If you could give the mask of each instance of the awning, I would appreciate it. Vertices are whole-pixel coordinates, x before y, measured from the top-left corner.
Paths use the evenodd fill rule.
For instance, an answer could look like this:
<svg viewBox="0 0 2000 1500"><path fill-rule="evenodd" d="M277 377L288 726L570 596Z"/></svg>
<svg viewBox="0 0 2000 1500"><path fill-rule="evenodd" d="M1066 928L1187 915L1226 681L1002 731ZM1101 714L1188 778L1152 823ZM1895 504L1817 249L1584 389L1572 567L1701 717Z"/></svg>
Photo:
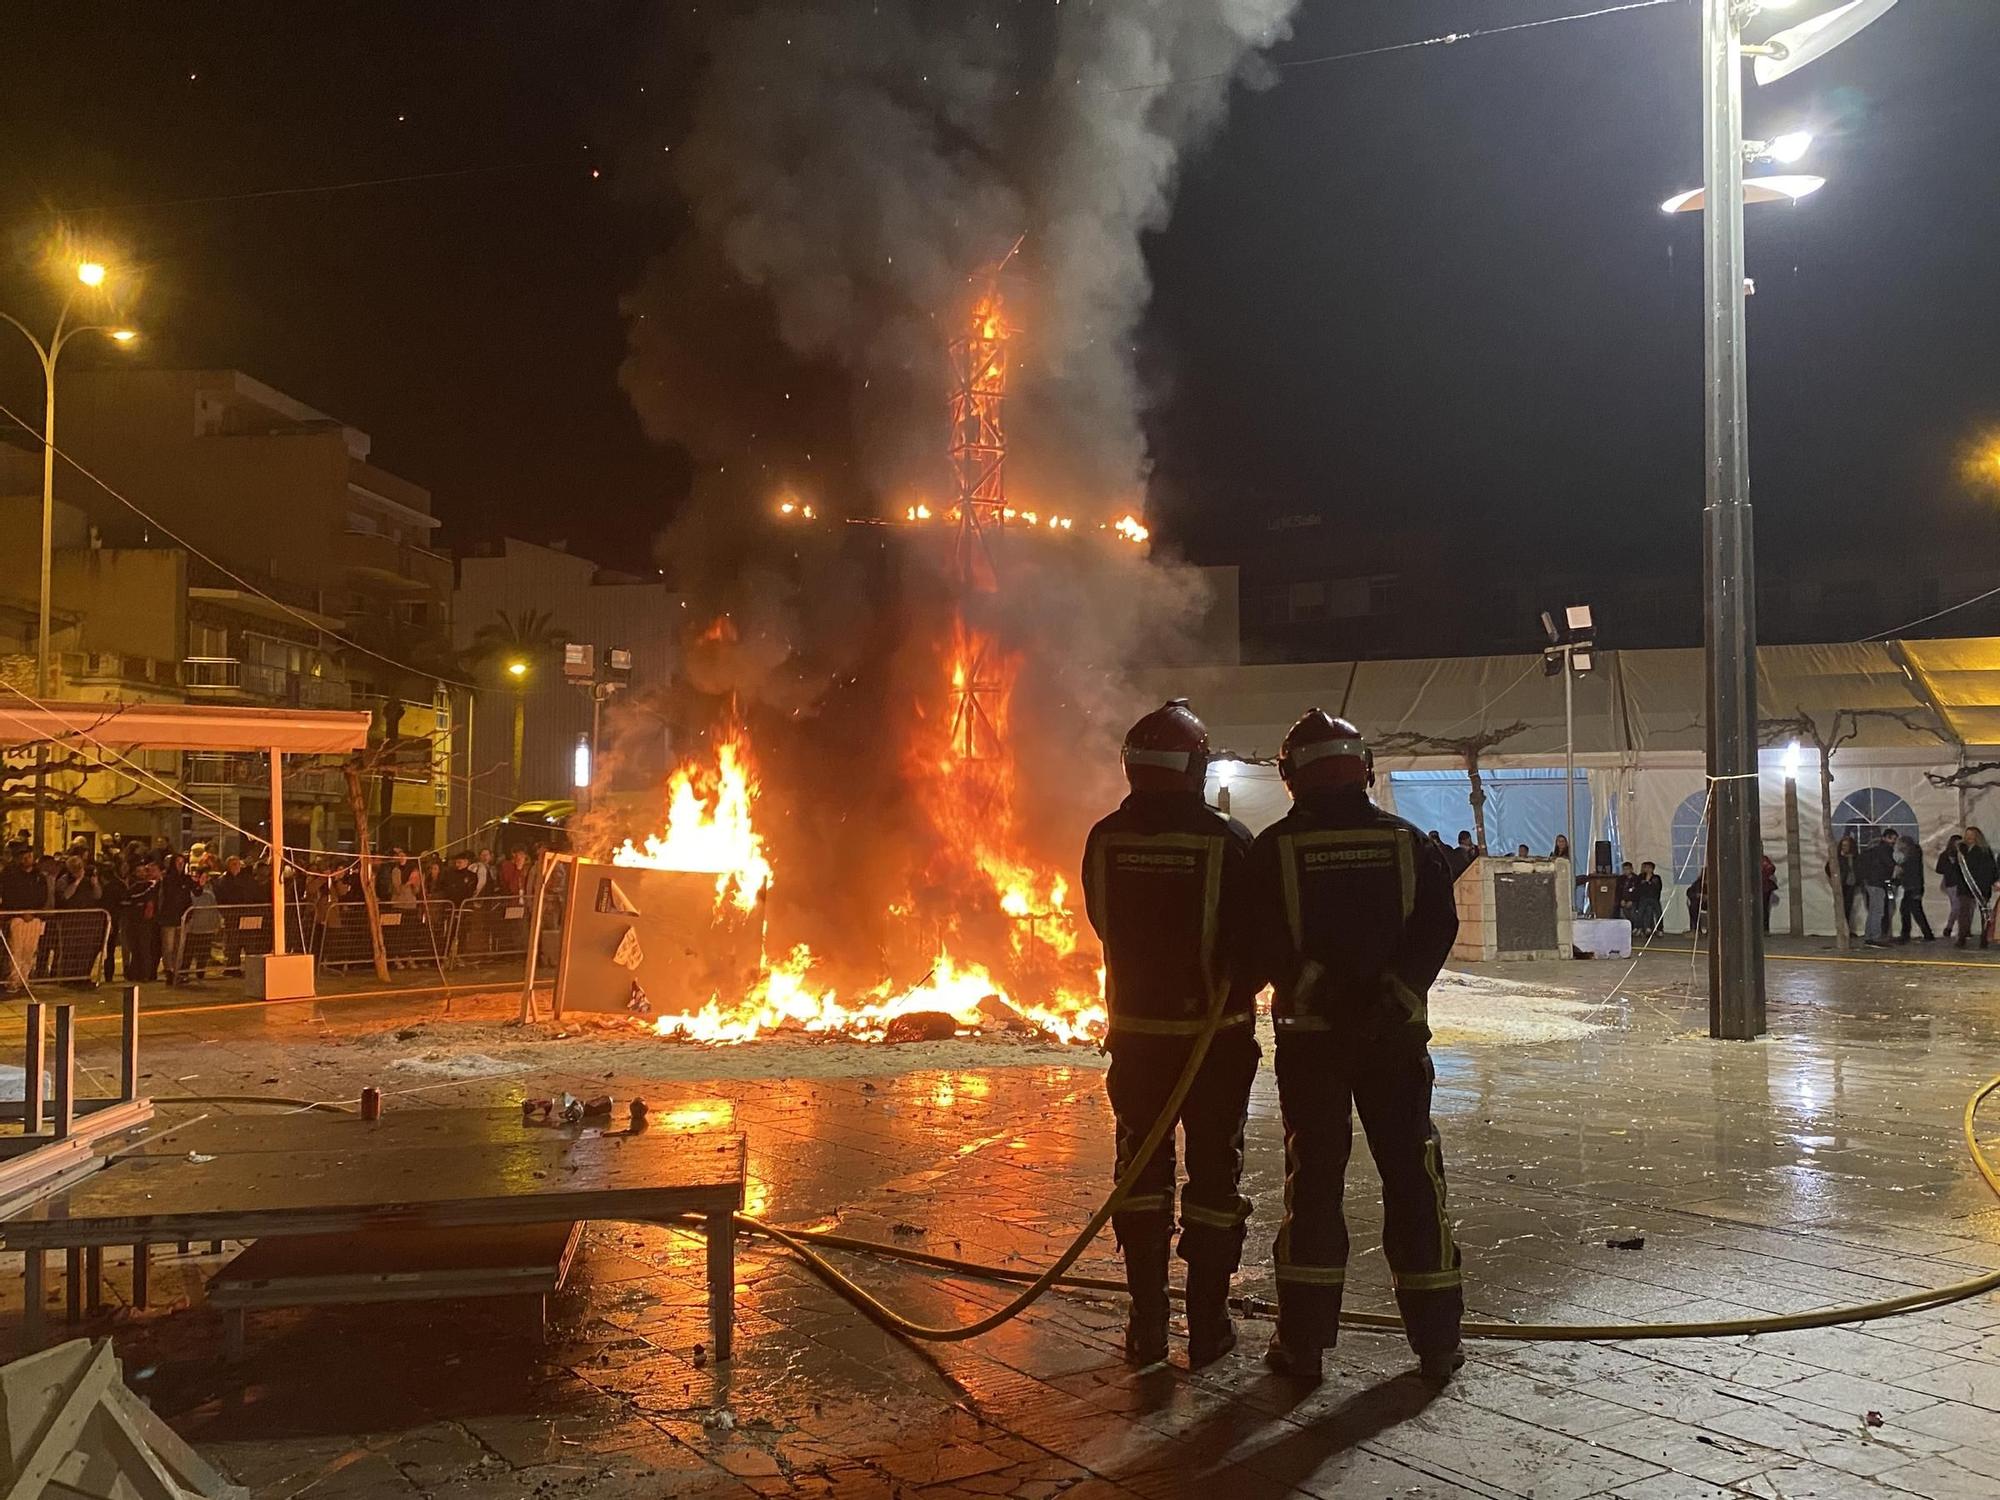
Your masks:
<svg viewBox="0 0 2000 1500"><path fill-rule="evenodd" d="M366 711L273 709L156 702L60 702L37 708L20 697L0 697L0 747L15 747L53 740L67 740L125 750L151 750L278 751L297 754L339 754L365 747L372 717Z"/></svg>

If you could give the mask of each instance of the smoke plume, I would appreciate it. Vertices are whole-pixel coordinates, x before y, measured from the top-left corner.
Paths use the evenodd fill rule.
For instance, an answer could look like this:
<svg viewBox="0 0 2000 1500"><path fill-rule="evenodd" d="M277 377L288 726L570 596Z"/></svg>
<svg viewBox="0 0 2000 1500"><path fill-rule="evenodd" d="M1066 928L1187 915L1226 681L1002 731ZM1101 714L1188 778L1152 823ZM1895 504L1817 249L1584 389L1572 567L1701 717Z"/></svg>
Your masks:
<svg viewBox="0 0 2000 1500"><path fill-rule="evenodd" d="M693 21L706 59L687 136L672 153L674 185L688 204L692 230L628 299L633 341L622 379L651 435L683 444L710 468L712 490L758 505L787 483L855 508L865 494L892 505L910 488L941 493L945 320L964 310L970 278L1022 241L1006 290L1020 331L1013 343L1011 482L1018 499L1075 512L1095 504L1129 508L1146 474L1132 339L1150 293L1141 236L1165 225L1181 160L1220 120L1232 82L1259 80L1259 51L1286 34L1294 0L872 0L772 0Z"/></svg>
<svg viewBox="0 0 2000 1500"><path fill-rule="evenodd" d="M685 138L672 148L672 187L688 207L688 229L627 298L630 350L620 377L649 433L696 457L696 494L662 545L662 564L695 604L673 720L746 716L763 767L778 883L771 920L860 976L899 969L912 921L970 921L964 869L912 793L911 755L936 755L949 693L951 641L963 624L993 643L1013 682L1007 736L1017 790L1006 835L1052 869L1073 870L1083 828L1118 795L1115 737L1140 709L1126 685L1134 660L1166 658L1203 603L1198 574L1155 562L1096 528L1139 506L1147 475L1134 340L1150 291L1142 237L1165 224L1182 160L1219 123L1232 85L1260 82L1260 51L1286 34L1295 0L777 0L702 8L692 24L703 60ZM900 515L913 499L949 505L947 345L969 316L979 276L1019 244L1000 285L1009 314L1008 503L1077 518L1070 540L1014 534L995 542L1000 588L968 595L951 562L950 532L841 524L836 518ZM821 525L777 525L771 512L783 491L818 507Z"/></svg>

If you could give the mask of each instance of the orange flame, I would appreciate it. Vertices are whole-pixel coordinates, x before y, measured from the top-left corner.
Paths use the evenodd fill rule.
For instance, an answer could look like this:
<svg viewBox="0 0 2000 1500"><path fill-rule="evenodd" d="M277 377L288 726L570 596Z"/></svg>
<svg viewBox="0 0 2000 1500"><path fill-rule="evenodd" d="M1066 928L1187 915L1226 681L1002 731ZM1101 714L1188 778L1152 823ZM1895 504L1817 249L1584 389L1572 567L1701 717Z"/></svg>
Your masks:
<svg viewBox="0 0 2000 1500"><path fill-rule="evenodd" d="M740 725L717 748L714 771L689 765L676 769L669 782L666 833L648 835L642 848L628 840L613 854L613 865L716 874L716 905L732 902L742 911L753 911L772 880L773 870L752 820L752 805L759 794Z"/></svg>

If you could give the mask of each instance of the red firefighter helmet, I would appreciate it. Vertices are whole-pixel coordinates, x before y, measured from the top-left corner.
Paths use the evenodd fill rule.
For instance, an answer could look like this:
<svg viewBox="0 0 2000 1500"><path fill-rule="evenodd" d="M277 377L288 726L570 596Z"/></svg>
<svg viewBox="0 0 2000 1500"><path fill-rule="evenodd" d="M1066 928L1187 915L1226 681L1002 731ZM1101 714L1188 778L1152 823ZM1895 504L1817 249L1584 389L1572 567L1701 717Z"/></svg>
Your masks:
<svg viewBox="0 0 2000 1500"><path fill-rule="evenodd" d="M1306 712L1287 733L1281 747L1278 762L1282 779L1292 787L1323 787L1366 786L1373 781L1372 751L1358 728L1346 719L1332 716L1317 707Z"/></svg>
<svg viewBox="0 0 2000 1500"><path fill-rule="evenodd" d="M1122 750L1122 761L1129 784L1136 790L1172 790L1199 789L1204 785L1210 745L1206 727L1190 708L1186 699L1173 699L1141 718L1127 731Z"/></svg>

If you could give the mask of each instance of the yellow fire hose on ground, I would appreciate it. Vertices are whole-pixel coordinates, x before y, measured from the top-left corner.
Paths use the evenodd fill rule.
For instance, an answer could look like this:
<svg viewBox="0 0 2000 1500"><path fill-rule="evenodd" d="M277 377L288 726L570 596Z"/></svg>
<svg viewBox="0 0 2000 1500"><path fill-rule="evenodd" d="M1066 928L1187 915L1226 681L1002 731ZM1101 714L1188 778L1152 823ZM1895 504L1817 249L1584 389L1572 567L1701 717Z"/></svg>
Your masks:
<svg viewBox="0 0 2000 1500"><path fill-rule="evenodd" d="M1190 1055L1185 1071L1161 1116L1103 1206L1058 1260L1038 1275L827 1232L779 1229L747 1214L735 1215L739 1229L769 1238L798 1256L817 1277L881 1326L911 1339L948 1342L974 1338L1017 1316L1052 1287L1124 1293L1123 1281L1065 1275L1102 1227L1176 1119L1220 1018L1219 1005ZM1805 1313L1688 1323L1558 1324L1465 1323L1464 1337L1537 1342L1703 1338L1786 1332L1876 1320L1939 1307L2000 1290L2000 1269L1962 1282L1868 1303L1821 1309ZM820 1248L860 1253L981 1279L1029 1283L1027 1289L1006 1306L972 1323L950 1327L919 1324L892 1310L821 1256ZM2000 1195L2000 1173L1980 1147L1975 1119L1980 1106L2000 1089L2000 1074L1972 1093L1963 1110L1963 1135L1974 1165L1990 1189ZM1342 1315L1343 1326L1400 1333L1402 1321L1396 1316L1349 1312ZM1250 1316L1268 1316L1276 1309L1259 1299L1237 1298L1234 1305Z"/></svg>
<svg viewBox="0 0 2000 1500"><path fill-rule="evenodd" d="M783 1229L744 1213L733 1216L739 1230L768 1239L794 1254L824 1283L885 1329L916 1341L957 1342L976 1338L1015 1318L1051 1289L1124 1293L1123 1281L1066 1274L1108 1221L1179 1116L1179 1112L1222 1019L1224 995L1218 994L1166 1105L1103 1204L1057 1260L1038 1274L822 1231ZM1727 1337L1795 1331L1876 1320L1944 1306L2000 1290L2000 1269L1961 1282L1871 1302L1794 1314L1687 1323L1523 1324L1471 1321L1462 1330L1466 1338L1543 1342ZM926 1325L897 1313L831 1263L820 1250L858 1253L982 1280L1028 1283L1025 1290L1002 1308L964 1325ZM2000 1075L1995 1075L1971 1094L1962 1113L1962 1131L1973 1164L1990 1189L2000 1196L2000 1172L1980 1147L1976 1121L1981 1104L2000 1091ZM263 1104L346 1112L348 1106L263 1096L182 1096L161 1102ZM1345 1312L1342 1326L1385 1332L1401 1332L1401 1319L1392 1315ZM1248 1316L1270 1316L1276 1308L1261 1299L1238 1297L1231 1302Z"/></svg>

